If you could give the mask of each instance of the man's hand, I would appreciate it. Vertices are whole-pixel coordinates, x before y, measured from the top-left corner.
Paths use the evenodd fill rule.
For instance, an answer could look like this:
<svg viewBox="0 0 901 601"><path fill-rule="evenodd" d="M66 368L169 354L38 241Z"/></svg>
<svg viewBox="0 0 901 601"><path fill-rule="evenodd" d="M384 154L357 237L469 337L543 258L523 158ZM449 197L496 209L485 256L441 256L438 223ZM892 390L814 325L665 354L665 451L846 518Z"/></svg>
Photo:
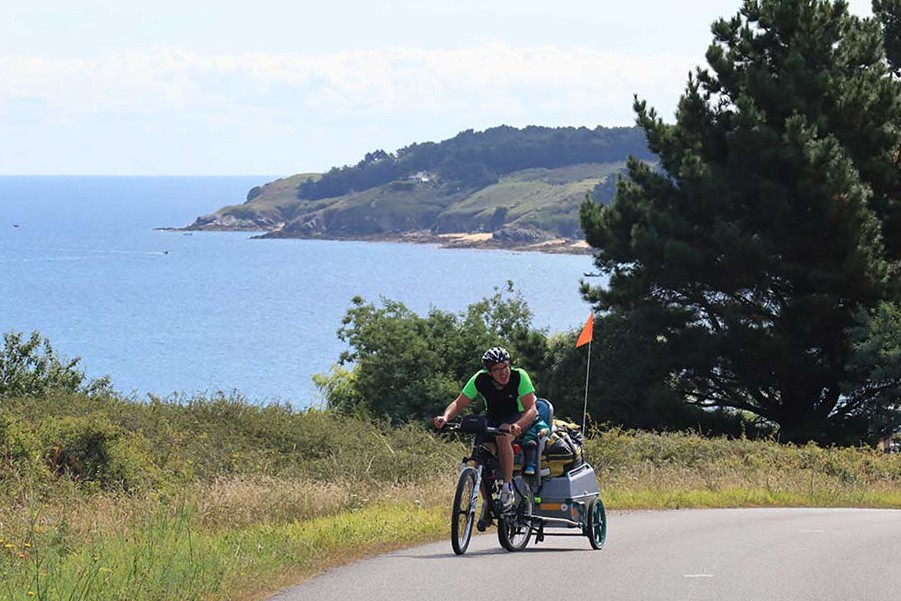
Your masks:
<svg viewBox="0 0 901 601"><path fill-rule="evenodd" d="M443 416L435 416L433 419L433 424L436 430L440 430L447 423L447 419Z"/></svg>
<svg viewBox="0 0 901 601"><path fill-rule="evenodd" d="M522 428L516 423L511 424L502 424L499 429L503 430L509 433L515 437L522 433Z"/></svg>

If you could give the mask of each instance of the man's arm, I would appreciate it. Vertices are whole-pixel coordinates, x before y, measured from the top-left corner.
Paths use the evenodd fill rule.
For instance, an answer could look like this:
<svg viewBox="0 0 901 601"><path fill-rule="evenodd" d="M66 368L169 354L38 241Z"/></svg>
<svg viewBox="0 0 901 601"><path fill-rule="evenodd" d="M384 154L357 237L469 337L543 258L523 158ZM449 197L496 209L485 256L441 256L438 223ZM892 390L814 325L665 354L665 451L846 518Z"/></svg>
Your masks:
<svg viewBox="0 0 901 601"><path fill-rule="evenodd" d="M472 399L461 393L456 399L449 404L442 415L433 418L433 424L436 429L440 429L442 427L449 421L458 415L470 405Z"/></svg>
<svg viewBox="0 0 901 601"><path fill-rule="evenodd" d="M519 432L525 431L532 423L538 414L535 394L533 392L522 396L520 400L524 410L520 418L516 421L515 425L518 426Z"/></svg>
<svg viewBox="0 0 901 601"><path fill-rule="evenodd" d="M531 392L520 397L520 401L523 407L523 411L519 419L511 424L503 424L499 428L507 431L515 437L521 434L531 425L538 413L537 411L536 398L534 393Z"/></svg>

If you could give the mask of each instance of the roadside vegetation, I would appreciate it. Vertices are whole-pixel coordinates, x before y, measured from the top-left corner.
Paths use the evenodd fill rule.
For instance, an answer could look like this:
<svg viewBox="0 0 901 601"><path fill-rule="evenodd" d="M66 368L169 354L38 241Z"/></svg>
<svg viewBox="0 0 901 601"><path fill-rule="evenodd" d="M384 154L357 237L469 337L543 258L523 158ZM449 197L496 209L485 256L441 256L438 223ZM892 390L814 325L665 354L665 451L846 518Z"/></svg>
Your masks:
<svg viewBox="0 0 901 601"><path fill-rule="evenodd" d="M3 357L18 356L45 375L23 383L30 370L13 371L5 361L4 388L0 404L0 599L260 599L332 566L375 553L448 537L450 499L465 442L433 433L421 422L401 424L359 413L252 404L237 396L133 399L120 397L104 382L87 382L75 361L60 361L46 342L32 336L27 354L15 353L26 340L8 334ZM901 454L884 454L869 448L824 448L811 444L796 446L764 440L711 438L689 433L660 434L615 428L593 428L586 442L587 456L598 472L602 496L610 509L663 509L697 507L815 506L901 507Z"/></svg>

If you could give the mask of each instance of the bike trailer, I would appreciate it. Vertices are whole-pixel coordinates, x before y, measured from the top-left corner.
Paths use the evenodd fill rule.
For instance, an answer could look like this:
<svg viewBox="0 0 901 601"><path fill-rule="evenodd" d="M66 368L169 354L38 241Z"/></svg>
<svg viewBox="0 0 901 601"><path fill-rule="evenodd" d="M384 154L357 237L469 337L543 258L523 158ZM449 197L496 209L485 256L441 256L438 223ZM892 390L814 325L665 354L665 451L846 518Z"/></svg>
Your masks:
<svg viewBox="0 0 901 601"><path fill-rule="evenodd" d="M585 462L578 467L560 476L550 477L543 479L540 489L535 496L534 514L543 517L556 518L584 523L588 504L600 495L595 473L592 466Z"/></svg>

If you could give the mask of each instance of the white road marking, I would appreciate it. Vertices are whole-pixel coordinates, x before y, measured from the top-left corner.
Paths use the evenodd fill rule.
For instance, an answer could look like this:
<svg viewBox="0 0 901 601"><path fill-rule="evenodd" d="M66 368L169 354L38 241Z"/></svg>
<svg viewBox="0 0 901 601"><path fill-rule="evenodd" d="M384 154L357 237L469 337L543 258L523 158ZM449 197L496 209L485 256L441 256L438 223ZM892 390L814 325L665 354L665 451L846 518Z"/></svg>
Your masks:
<svg viewBox="0 0 901 601"><path fill-rule="evenodd" d="M687 574L683 576L685 577L683 578L712 578L715 577L711 574Z"/></svg>

